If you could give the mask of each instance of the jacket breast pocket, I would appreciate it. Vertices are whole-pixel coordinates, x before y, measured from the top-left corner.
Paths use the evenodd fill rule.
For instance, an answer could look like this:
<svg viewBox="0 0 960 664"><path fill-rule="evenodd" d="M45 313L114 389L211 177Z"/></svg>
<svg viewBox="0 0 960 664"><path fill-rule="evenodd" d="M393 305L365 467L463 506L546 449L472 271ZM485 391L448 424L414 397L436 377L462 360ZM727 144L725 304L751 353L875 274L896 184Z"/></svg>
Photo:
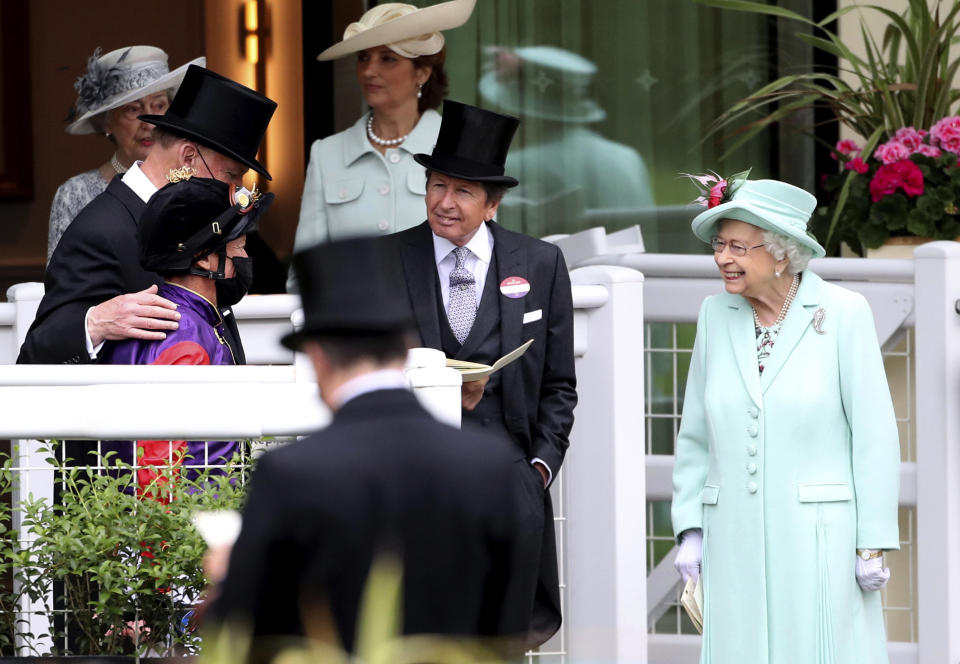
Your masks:
<svg viewBox="0 0 960 664"><path fill-rule="evenodd" d="M853 493L849 483L800 483L798 486L798 498L799 502L807 503L838 502L849 501L853 499Z"/></svg>
<svg viewBox="0 0 960 664"><path fill-rule="evenodd" d="M420 169L416 169L407 173L407 187L410 192L419 197L425 196L426 192L426 179L425 172Z"/></svg>
<svg viewBox="0 0 960 664"><path fill-rule="evenodd" d="M351 202L359 198L363 191L365 183L365 179L361 177L356 178L342 179L324 183L324 196L325 202L329 205L338 205Z"/></svg>
<svg viewBox="0 0 960 664"><path fill-rule="evenodd" d="M701 494L701 503L705 505L716 505L718 501L719 489L719 485L705 484L703 487Z"/></svg>

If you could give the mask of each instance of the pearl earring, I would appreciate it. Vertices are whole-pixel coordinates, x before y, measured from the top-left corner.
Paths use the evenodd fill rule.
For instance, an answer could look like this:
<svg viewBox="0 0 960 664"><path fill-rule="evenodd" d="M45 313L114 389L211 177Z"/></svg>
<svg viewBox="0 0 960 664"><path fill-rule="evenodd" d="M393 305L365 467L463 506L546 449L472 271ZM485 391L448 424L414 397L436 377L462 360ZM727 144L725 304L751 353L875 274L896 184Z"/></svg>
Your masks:
<svg viewBox="0 0 960 664"><path fill-rule="evenodd" d="M418 83L418 88L417 97L418 99L422 98L422 89L424 84L422 83Z"/></svg>
<svg viewBox="0 0 960 664"><path fill-rule="evenodd" d="M779 270L775 270L775 275L778 279L781 275L781 272Z"/></svg>

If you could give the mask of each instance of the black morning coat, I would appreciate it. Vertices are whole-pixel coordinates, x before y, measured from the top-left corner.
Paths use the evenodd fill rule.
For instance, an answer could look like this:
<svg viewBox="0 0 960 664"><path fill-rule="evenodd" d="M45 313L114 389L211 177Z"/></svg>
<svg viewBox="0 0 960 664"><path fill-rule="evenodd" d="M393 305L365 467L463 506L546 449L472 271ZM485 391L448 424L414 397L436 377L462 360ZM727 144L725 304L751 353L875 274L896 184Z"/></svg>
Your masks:
<svg viewBox="0 0 960 664"><path fill-rule="evenodd" d="M500 354L505 354L530 339L534 341L522 358L502 369L499 381L491 379L483 398L498 404L499 430L505 427L526 472L518 471L522 478L537 472L529 467L530 459L541 458L557 476L564 458L577 401L573 343L573 311L569 275L561 251L553 245L503 228L494 222L486 222L493 237L493 258L474 326L456 358L473 360L480 344L499 335ZM542 490L542 480L537 508L519 516L531 535L524 570L530 589L532 612L528 645L540 645L558 630L561 621L557 559L552 506L549 493ZM449 327L441 303L432 233L427 222L389 237L398 249L408 293L423 346L442 349ZM531 287L525 296L512 298L501 293L499 284L509 277L522 277ZM498 299L496 303L483 301L490 296ZM464 412L464 422L470 421L469 413Z"/></svg>
<svg viewBox="0 0 960 664"><path fill-rule="evenodd" d="M84 207L63 234L46 269L45 280L45 294L23 344L17 362L23 364L91 363L85 344L85 317L89 308L122 294L136 292L163 282L160 276L146 271L140 266L137 236L137 222L146 206L136 193L116 176L105 190ZM232 313L224 316L227 338L238 364L246 363L237 332L235 320Z"/></svg>
<svg viewBox="0 0 960 664"><path fill-rule="evenodd" d="M211 632L225 625L241 625L255 636L249 661L268 661L281 648L299 644L303 634L327 642L331 633L345 649L352 651L361 620L361 600L370 566L378 554L392 554L402 561L402 633L473 637L514 635L522 653L525 618L510 571L515 569L517 501L530 501L530 493L518 494L512 478L513 466L508 442L481 432L463 432L434 420L407 390L385 389L358 395L335 412L331 425L314 435L264 454L254 471L239 537L233 548L227 577L204 623Z"/></svg>

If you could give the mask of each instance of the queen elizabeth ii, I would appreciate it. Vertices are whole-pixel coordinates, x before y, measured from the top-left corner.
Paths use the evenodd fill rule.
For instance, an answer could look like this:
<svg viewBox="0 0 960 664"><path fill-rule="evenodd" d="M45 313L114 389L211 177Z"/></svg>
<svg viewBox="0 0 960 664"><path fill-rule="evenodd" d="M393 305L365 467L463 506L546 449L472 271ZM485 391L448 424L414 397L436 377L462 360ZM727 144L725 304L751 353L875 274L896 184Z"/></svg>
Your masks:
<svg viewBox="0 0 960 664"><path fill-rule="evenodd" d="M716 664L875 664L888 661L879 590L889 578L881 552L899 548L898 527L899 448L897 427L871 311L863 296L825 281L807 268L809 260L825 253L806 227L817 201L808 192L776 180L720 182L711 206L692 221L694 235L711 245L726 292L707 298L701 306L676 449L672 519L680 544L675 565L685 579L703 574L704 626L701 662Z"/></svg>

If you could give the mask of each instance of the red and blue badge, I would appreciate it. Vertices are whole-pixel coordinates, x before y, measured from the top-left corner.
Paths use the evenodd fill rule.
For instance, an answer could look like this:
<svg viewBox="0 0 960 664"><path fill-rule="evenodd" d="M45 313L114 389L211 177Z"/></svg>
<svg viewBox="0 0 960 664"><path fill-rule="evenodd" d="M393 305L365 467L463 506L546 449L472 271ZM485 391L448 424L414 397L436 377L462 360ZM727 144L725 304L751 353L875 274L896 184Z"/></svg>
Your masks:
<svg viewBox="0 0 960 664"><path fill-rule="evenodd" d="M529 282L524 278L517 276L509 276L500 283L500 292L505 296L515 299L524 297L529 292L531 287Z"/></svg>

